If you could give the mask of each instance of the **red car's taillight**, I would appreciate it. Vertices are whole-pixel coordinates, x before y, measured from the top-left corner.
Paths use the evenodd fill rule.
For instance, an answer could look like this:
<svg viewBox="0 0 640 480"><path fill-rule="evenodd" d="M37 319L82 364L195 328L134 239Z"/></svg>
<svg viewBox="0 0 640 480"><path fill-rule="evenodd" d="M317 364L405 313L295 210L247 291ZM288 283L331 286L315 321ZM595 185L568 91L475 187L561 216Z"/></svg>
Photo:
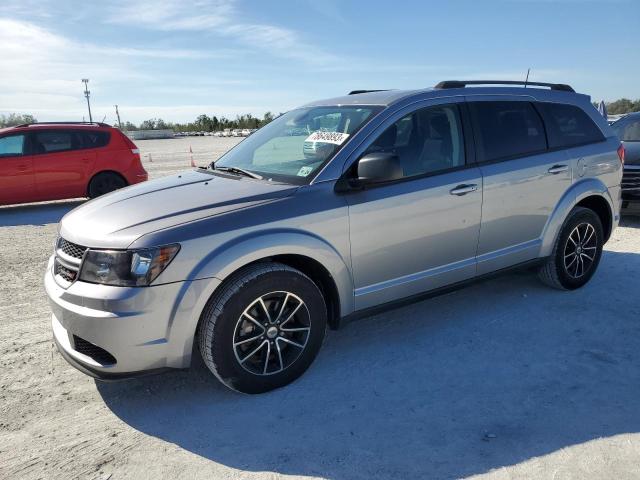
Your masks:
<svg viewBox="0 0 640 480"><path fill-rule="evenodd" d="M132 140L123 133L122 134L123 140L125 141L126 145L130 148L132 153L135 154L139 155L140 153L139 149L138 148Z"/></svg>
<svg viewBox="0 0 640 480"><path fill-rule="evenodd" d="M621 164L624 165L625 159L625 149L623 144L620 144L620 145L617 150L617 153L619 157Z"/></svg>

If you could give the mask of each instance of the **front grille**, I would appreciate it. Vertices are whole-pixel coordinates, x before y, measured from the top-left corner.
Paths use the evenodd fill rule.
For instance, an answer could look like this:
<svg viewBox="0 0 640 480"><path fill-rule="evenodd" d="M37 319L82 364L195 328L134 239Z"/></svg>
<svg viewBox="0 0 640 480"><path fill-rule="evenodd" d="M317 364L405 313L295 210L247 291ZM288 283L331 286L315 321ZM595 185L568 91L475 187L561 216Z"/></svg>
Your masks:
<svg viewBox="0 0 640 480"><path fill-rule="evenodd" d="M58 284L64 288L66 288L77 279L83 257L88 248L83 246L78 245L68 241L60 237L57 242L55 259L54 264L54 274Z"/></svg>
<svg viewBox="0 0 640 480"><path fill-rule="evenodd" d="M105 350L75 335L73 335L74 350L93 359L93 360L102 365L114 365L117 363L115 357Z"/></svg>
<svg viewBox="0 0 640 480"><path fill-rule="evenodd" d="M54 270L55 275L59 276L67 282L71 282L75 281L78 272L68 268L60 264L56 258Z"/></svg>
<svg viewBox="0 0 640 480"><path fill-rule="evenodd" d="M83 256L87 248L70 242L60 237L58 245L58 248L67 255L73 258L80 260Z"/></svg>

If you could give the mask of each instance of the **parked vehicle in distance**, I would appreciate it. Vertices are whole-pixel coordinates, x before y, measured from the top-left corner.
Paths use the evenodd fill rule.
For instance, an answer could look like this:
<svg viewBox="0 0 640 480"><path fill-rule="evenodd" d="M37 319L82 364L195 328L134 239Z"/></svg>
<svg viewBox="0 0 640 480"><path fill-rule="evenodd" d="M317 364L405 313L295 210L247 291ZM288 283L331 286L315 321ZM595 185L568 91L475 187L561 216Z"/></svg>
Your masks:
<svg viewBox="0 0 640 480"><path fill-rule="evenodd" d="M242 129L240 133L242 137L248 137L251 133L252 132L248 129Z"/></svg>
<svg viewBox="0 0 640 480"><path fill-rule="evenodd" d="M138 147L118 129L102 123L85 123L61 122L25 124L0 130L0 205L14 204L83 197L94 198L120 188L146 181L148 176L141 162Z"/></svg>
<svg viewBox="0 0 640 480"><path fill-rule="evenodd" d="M508 268L536 267L543 283L567 291L584 286L596 271L604 245L619 222L622 151L619 139L586 97L566 85L528 82L526 89L503 85L523 82L447 81L429 89L405 91L359 91L343 97L317 101L285 113L233 148L208 168L166 177L111 194L70 212L61 221L57 246L46 270L45 287L51 303L53 336L63 357L79 369L98 378L121 378L159 369L188 367L197 348L211 372L229 388L248 393L264 392L287 384L303 374L319 352L326 330L378 309L442 292ZM327 143L310 156L304 150L305 142Z"/></svg>
<svg viewBox="0 0 640 480"><path fill-rule="evenodd" d="M636 112L627 115L613 123L611 127L618 137L623 143L625 149L624 168L622 183L622 209L637 210L640 208L640 112Z"/></svg>

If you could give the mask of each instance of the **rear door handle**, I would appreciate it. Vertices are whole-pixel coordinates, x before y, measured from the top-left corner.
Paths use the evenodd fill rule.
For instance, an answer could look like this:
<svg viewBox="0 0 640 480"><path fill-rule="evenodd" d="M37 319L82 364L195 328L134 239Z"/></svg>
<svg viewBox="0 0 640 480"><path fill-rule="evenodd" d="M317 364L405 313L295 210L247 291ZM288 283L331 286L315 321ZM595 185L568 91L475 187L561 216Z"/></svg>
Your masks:
<svg viewBox="0 0 640 480"><path fill-rule="evenodd" d="M555 165L548 169L548 173L552 174L556 174L568 171L569 167L566 165Z"/></svg>
<svg viewBox="0 0 640 480"><path fill-rule="evenodd" d="M450 194L453 195L461 196L473 192L477 190L477 185L475 184L463 184L457 186L451 190L450 189Z"/></svg>

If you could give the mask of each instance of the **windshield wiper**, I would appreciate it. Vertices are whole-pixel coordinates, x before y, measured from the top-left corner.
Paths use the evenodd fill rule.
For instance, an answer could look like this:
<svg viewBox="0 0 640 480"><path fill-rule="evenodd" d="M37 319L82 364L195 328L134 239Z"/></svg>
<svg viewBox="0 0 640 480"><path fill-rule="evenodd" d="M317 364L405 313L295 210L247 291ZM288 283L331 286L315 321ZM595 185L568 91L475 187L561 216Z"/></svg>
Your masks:
<svg viewBox="0 0 640 480"><path fill-rule="evenodd" d="M247 176L254 179L263 180L263 177L253 172L238 167L228 166L217 166L211 165L215 170L226 171L243 175Z"/></svg>

